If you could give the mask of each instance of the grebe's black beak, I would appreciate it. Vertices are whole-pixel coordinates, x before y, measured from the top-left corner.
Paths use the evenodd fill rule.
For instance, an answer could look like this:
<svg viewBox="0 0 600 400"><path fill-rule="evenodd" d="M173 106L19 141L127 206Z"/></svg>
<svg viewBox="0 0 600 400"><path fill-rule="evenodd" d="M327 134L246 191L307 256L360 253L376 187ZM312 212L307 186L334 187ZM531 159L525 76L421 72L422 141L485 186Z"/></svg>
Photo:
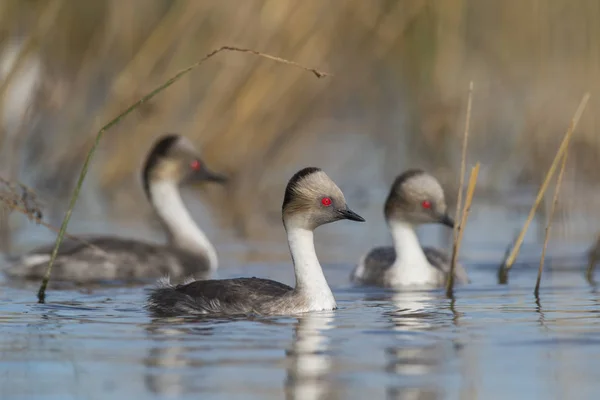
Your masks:
<svg viewBox="0 0 600 400"><path fill-rule="evenodd" d="M227 181L227 177L221 174L214 172L207 168L203 167L187 176L184 183L191 184L197 184L207 182L213 182L223 184Z"/></svg>
<svg viewBox="0 0 600 400"><path fill-rule="evenodd" d="M222 174L216 173L207 169L204 169L205 176L204 179L208 181L224 184L228 181L228 178Z"/></svg>
<svg viewBox="0 0 600 400"><path fill-rule="evenodd" d="M451 228L454 228L455 224L455 222L453 218L451 217L446 213L446 214L441 215L439 221L442 224L447 226Z"/></svg>
<svg viewBox="0 0 600 400"><path fill-rule="evenodd" d="M365 222L365 219L359 215L348 208L340 210L338 210L338 213L342 219L347 219L352 221Z"/></svg>

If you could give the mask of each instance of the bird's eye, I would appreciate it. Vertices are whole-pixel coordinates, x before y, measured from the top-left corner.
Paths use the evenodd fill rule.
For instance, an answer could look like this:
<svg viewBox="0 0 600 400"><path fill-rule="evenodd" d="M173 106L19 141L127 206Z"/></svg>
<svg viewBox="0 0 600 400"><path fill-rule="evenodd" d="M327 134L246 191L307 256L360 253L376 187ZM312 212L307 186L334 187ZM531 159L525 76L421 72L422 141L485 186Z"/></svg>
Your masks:
<svg viewBox="0 0 600 400"><path fill-rule="evenodd" d="M199 160L193 160L190 164L190 168L196 171L200 170L201 165Z"/></svg>
<svg viewBox="0 0 600 400"><path fill-rule="evenodd" d="M430 209L431 207L431 202L426 200L422 202L421 205L423 209Z"/></svg>
<svg viewBox="0 0 600 400"><path fill-rule="evenodd" d="M322 205L327 207L331 205L332 203L332 202L331 198L327 197L323 197L321 201Z"/></svg>

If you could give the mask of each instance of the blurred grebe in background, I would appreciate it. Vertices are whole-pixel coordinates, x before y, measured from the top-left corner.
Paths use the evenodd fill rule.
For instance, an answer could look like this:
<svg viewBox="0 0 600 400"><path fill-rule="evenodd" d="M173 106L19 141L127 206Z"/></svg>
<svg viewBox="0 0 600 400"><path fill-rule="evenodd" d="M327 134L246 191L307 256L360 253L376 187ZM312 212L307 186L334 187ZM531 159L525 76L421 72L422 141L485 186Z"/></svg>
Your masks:
<svg viewBox="0 0 600 400"><path fill-rule="evenodd" d="M450 269L450 259L446 253L434 248L422 247L414 230L415 226L427 223L440 223L452 228L455 222L448 214L443 190L437 179L421 170L408 170L397 177L392 186L384 207L385 217L393 239L393 246L373 248L361 259L351 275L351 280L356 283L370 285L388 287L417 285L440 286L444 284ZM469 279L463 267L457 263L455 271L455 282L459 284L468 283Z"/></svg>
<svg viewBox="0 0 600 400"><path fill-rule="evenodd" d="M208 274L217 268L218 263L215 249L204 233L193 220L183 202L179 190L180 185L209 181L223 183L226 178L208 169L201 159L199 153L190 141L183 136L171 134L162 137L154 144L143 167L142 180L146 195L168 236L168 244L155 244L114 236L80 236L86 243L75 240L65 240L60 247L52 271L52 280L85 283L115 280L125 280L129 281L155 279L166 275L178 277L202 273ZM14 260L6 271L7 275L13 278L30 279L40 279L44 275L54 244L38 248Z"/></svg>

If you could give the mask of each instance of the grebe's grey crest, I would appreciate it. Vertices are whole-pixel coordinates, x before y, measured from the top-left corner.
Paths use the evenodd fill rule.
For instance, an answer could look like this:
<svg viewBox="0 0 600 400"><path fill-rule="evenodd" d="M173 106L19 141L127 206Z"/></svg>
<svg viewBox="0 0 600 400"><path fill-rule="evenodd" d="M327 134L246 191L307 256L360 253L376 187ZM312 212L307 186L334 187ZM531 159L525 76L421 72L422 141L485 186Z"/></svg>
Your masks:
<svg viewBox="0 0 600 400"><path fill-rule="evenodd" d="M344 195L335 183L320 169L313 167L308 167L296 173L290 180L287 185L282 206L282 215L284 224L293 224L294 226L312 230L321 225L343 219L347 219L355 221L364 221L364 219L348 209Z"/></svg>
<svg viewBox="0 0 600 400"><path fill-rule="evenodd" d="M313 232L318 226L344 219L355 221L364 221L364 219L349 209L341 191L337 186L324 172L317 168L306 168L296 173L290 180L285 192L282 208L282 217L294 266L296 282L295 288L268 279L250 278L243 278L219 280L203 280L175 286L164 280L149 295L147 307L154 315L181 315L185 314L206 315L228 315L241 314L276 315L301 313L310 311L331 310L336 308L336 302L325 278L314 248Z"/></svg>
<svg viewBox="0 0 600 400"><path fill-rule="evenodd" d="M421 247L413 227L427 223L438 223L453 228L454 220L449 216L443 190L437 179L421 170L411 169L398 176L392 186L384 207L384 214L393 239L394 246L374 248L361 258L351 275L351 280L357 283L381 286L431 285L436 286L443 285L449 272L450 260L447 254L435 248ZM457 283L468 283L469 279L462 265L456 265L455 278Z"/></svg>
<svg viewBox="0 0 600 400"><path fill-rule="evenodd" d="M180 196L179 186L200 182L225 182L225 177L209 170L193 145L187 138L173 133L162 137L154 143L145 161L142 172L143 188L156 214L164 226L169 242L165 245L147 243L142 241L114 236L81 236L85 241L93 246L74 240L65 241L61 246L53 268L53 280L82 283L112 280L140 280L155 279L166 274L173 276L183 276L193 274L205 274L217 268L217 256L214 248L208 239L189 214ZM18 258L6 272L12 278L39 279L43 276L54 244L38 248Z"/></svg>

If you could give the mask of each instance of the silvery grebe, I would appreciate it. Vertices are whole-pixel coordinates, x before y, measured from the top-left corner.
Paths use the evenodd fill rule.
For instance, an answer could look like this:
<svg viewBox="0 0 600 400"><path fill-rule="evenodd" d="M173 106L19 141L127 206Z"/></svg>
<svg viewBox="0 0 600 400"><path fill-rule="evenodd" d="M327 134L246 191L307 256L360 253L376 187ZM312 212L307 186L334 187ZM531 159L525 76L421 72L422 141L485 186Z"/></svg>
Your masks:
<svg viewBox="0 0 600 400"><path fill-rule="evenodd" d="M442 286L450 269L450 259L446 253L434 248L422 247L414 230L415 226L426 223L440 223L452 228L455 221L448 215L443 189L435 178L421 170L409 170L398 176L392 186L384 207L384 214L393 239L393 247L376 247L363 256L351 275L351 281L362 284L389 287L415 285ZM460 284L470 282L464 267L458 264L455 270L455 282Z"/></svg>
<svg viewBox="0 0 600 400"><path fill-rule="evenodd" d="M81 236L87 243L74 240L65 240L61 246L52 271L53 280L80 283L88 283L115 280L125 280L129 281L155 279L165 275L180 276L209 272L217 268L217 256L214 247L189 214L180 196L179 185L197 183L206 181L225 182L224 177L209 170L205 165L191 142L183 136L171 134L160 138L154 145L145 162L142 177L145 193L166 231L169 243L163 245L112 236ZM10 277L25 279L39 279L44 275L54 244L38 248L18 258L6 272Z"/></svg>
<svg viewBox="0 0 600 400"><path fill-rule="evenodd" d="M336 302L326 280L316 254L313 239L313 231L321 225L344 219L355 221L364 221L364 219L349 209L342 192L332 180L320 169L311 167L300 170L292 177L287 186L282 207L282 217L294 266L296 282L295 288L272 280L256 278L244 278L217 280L201 280L174 286L164 279L149 295L147 305L149 311L158 316L192 315L285 315L324 310L332 310L336 308Z"/></svg>

